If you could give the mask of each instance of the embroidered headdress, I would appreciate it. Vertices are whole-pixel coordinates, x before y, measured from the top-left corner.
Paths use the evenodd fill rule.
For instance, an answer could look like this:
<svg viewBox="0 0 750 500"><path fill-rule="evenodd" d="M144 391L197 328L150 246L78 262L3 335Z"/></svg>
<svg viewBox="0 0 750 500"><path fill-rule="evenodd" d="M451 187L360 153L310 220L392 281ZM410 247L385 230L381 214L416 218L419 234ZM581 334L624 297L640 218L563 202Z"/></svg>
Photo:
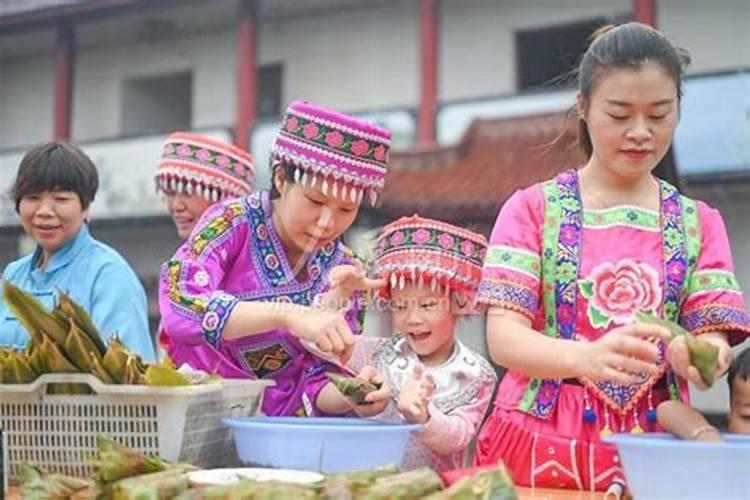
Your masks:
<svg viewBox="0 0 750 500"><path fill-rule="evenodd" d="M390 288L403 287L407 281L436 290L438 288L463 295L467 300L473 300L477 288L481 279L483 260L488 246L485 236L439 221L415 216L404 217L384 227L381 231L376 244L374 270L376 276L387 279L388 284L383 292L387 295Z"/></svg>
<svg viewBox="0 0 750 500"><path fill-rule="evenodd" d="M158 165L158 172L155 178L157 190L166 193L180 193L190 195L198 195L215 202L225 198L243 196L251 192L254 173L254 168L251 156L246 152L232 145L202 135L189 132L176 132L169 135L162 149L162 155Z"/></svg>
<svg viewBox="0 0 750 500"><path fill-rule="evenodd" d="M302 101L294 101L288 107L280 130L271 151L272 166L280 163L294 167L294 181L313 187L321 176L320 185L324 194L359 203L366 194L373 206L384 185L391 135L390 131L369 121L346 115Z"/></svg>

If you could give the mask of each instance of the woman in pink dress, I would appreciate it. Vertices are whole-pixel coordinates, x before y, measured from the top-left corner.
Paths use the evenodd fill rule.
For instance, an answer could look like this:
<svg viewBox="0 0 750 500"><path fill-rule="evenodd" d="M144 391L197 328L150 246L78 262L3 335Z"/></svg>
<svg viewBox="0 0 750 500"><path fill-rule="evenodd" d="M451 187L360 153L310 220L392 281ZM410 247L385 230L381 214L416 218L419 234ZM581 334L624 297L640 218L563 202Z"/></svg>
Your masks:
<svg viewBox="0 0 750 500"><path fill-rule="evenodd" d="M681 338L670 342L664 329L634 323L634 312L643 310L676 322L719 348L718 377L727 369L731 356L730 345L741 341L750 330L750 323L733 269L727 234L719 211L681 195L672 185L654 178L652 171L668 150L678 121L682 74L688 57L656 30L635 22L599 30L580 63L578 104L581 145L589 160L583 167L515 193L503 206L492 233L478 299L488 305L488 345L493 360L509 369L497 393L493 412L479 436L475 462L480 465L504 460L518 485L593 490L602 490L625 479L614 446L600 440L612 432L657 431L655 406L667 399L689 400L688 381L700 388L705 388Z"/></svg>
<svg viewBox="0 0 750 500"><path fill-rule="evenodd" d="M381 283L366 278L339 237L352 225L364 197L374 201L383 187L391 132L370 122L300 101L290 104L272 150L273 189L218 203L208 209L186 242L162 268L160 284L160 307L170 355L177 364L187 363L194 368L228 377L269 378L276 384L265 391L262 410L269 415L316 415L333 413L318 405L318 396L327 382L324 372L338 369L311 352L323 352L334 358L347 360L353 347L353 334L359 333L363 305L357 292Z"/></svg>

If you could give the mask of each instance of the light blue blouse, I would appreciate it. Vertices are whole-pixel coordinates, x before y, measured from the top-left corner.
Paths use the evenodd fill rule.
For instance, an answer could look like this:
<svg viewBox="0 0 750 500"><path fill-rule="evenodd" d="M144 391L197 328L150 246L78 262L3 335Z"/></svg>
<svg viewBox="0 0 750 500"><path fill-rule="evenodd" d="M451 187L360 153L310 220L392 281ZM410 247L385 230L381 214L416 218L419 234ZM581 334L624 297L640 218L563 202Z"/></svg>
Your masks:
<svg viewBox="0 0 750 500"><path fill-rule="evenodd" d="M134 271L117 251L93 238L90 234L87 226L83 225L75 238L58 250L51 256L46 269L42 270L37 265L41 256L41 248L37 247L34 253L10 263L3 272L3 277L24 290L33 293L47 308L52 309L59 291L66 291L73 300L87 310L105 342L116 333L125 346L148 362L155 361L154 344L148 328L146 294ZM0 300L0 345L24 349L29 339L28 333L9 309L4 300Z"/></svg>

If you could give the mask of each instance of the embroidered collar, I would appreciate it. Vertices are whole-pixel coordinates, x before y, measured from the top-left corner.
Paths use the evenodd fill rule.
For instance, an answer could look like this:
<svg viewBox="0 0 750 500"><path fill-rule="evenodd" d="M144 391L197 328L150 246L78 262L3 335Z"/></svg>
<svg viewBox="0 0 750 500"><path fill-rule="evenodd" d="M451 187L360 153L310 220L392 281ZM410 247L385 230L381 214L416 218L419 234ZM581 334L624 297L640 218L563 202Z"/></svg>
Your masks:
<svg viewBox="0 0 750 500"><path fill-rule="evenodd" d="M328 271L343 258L343 245L338 241L332 241L310 255L306 261L307 279L303 282L297 281L294 271L287 258L286 253L274 227L272 216L272 205L269 192L264 190L246 197L245 201L251 228L250 246L249 250L261 281L262 289L250 293L242 298L259 298L266 297L270 300L287 301L308 305L314 295L325 288Z"/></svg>

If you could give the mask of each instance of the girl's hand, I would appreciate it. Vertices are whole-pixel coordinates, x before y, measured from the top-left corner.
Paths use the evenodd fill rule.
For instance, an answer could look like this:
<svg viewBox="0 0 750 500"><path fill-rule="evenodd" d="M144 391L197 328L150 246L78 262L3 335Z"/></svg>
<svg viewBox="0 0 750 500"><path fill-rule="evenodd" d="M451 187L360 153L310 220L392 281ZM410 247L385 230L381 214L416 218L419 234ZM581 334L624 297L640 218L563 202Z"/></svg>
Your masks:
<svg viewBox="0 0 750 500"><path fill-rule="evenodd" d="M380 389L369 393L365 398L366 404L359 405L353 404L353 410L359 417L370 417L378 415L384 411L390 399L390 386L380 372L372 366L364 366L357 376L362 379L377 385L380 384Z"/></svg>
<svg viewBox="0 0 750 500"><path fill-rule="evenodd" d="M386 282L384 279L373 279L366 276L363 266L359 261L354 261L354 264L340 265L332 269L329 275L329 279L330 287L323 302L327 304L333 304L335 308L340 308L345 307L347 301L349 301L354 293L358 291L367 291L377 289L385 286Z"/></svg>
<svg viewBox="0 0 750 500"><path fill-rule="evenodd" d="M429 419L429 414L428 407L435 389L435 385L434 381L430 375L425 373L421 365L416 365L410 376L406 378L399 394L398 409L406 421L413 423L426 423Z"/></svg>
<svg viewBox="0 0 750 500"><path fill-rule="evenodd" d="M668 352L668 359L673 371L679 376L685 378L699 389L704 390L708 388L697 369L691 362L688 348L684 337L678 336L669 343ZM719 350L717 367L714 379L715 380L722 376L728 369L732 359L731 349L723 333L706 333L697 337L716 346Z"/></svg>
<svg viewBox="0 0 750 500"><path fill-rule="evenodd" d="M608 380L622 384L631 384L641 380L640 374L645 373L652 375L658 371L660 359L659 349L656 341L661 340L668 342L670 337L669 333L665 328L654 325L633 323L629 325L615 328L594 342L581 342L575 361L580 376L595 382Z"/></svg>
<svg viewBox="0 0 750 500"><path fill-rule="evenodd" d="M322 352L343 360L347 359L351 354L354 344L354 337L348 324L345 319L343 311L307 308L303 311L296 311L288 314L285 321L286 326L294 336L311 342Z"/></svg>

